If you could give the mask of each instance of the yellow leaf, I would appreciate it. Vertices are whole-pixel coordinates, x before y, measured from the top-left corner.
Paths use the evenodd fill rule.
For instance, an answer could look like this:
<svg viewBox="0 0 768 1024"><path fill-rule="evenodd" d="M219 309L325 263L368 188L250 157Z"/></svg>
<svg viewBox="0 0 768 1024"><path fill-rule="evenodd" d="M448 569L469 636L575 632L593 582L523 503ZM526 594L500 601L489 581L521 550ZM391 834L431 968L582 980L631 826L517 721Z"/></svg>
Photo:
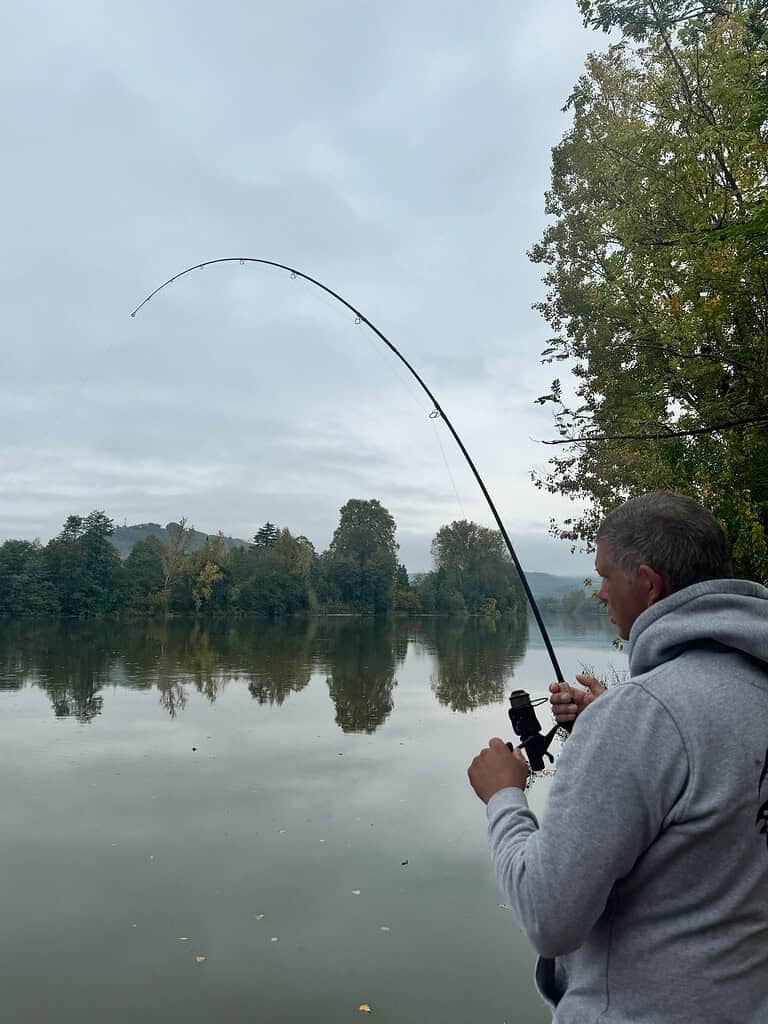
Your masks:
<svg viewBox="0 0 768 1024"><path fill-rule="evenodd" d="M361 1012L368 1013L372 1013L372 1009L371 1008L368 1004L364 1003L359 1006L359 1011Z"/></svg>

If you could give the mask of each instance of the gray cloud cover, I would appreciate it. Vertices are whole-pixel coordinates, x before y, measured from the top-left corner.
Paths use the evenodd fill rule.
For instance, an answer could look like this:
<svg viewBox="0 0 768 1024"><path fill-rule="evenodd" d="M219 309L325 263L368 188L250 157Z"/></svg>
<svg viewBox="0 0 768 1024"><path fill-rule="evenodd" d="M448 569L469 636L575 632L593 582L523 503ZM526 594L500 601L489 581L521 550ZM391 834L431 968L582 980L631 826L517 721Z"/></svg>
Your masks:
<svg viewBox="0 0 768 1024"><path fill-rule="evenodd" d="M428 419L428 404L379 343L342 308L301 282L266 268L228 264L190 275L165 290L132 321L127 314L159 282L192 263L221 256L248 255L292 263L346 295L394 340L423 374L463 434L529 568L578 573L591 562L546 537L548 519L571 512L570 504L534 490L528 474L548 456L530 437L552 436L550 413L531 404L552 376L537 360L548 330L529 306L543 289L524 252L541 232L551 149L569 122L560 111L588 51L603 41L582 29L573 0L520 4L296 2L290 5L198 2L119 5L77 0L69 5L40 1L6 11L2 42L3 222L2 276L4 333L0 387L0 537L51 537L67 514L102 507L120 522L190 517L198 528L248 537L268 517L327 546L342 503L349 497L378 497L396 516L404 561L414 571L428 566L429 539L438 525L464 515L491 523L481 497L444 427ZM445 468L437 430L459 493Z"/></svg>

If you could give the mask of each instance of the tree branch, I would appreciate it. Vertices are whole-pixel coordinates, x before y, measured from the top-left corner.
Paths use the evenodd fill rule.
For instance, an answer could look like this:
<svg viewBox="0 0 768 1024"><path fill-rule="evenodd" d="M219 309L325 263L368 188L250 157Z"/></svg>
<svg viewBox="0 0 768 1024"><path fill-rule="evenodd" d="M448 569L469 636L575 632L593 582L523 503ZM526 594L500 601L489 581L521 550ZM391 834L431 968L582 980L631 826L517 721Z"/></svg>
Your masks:
<svg viewBox="0 0 768 1024"><path fill-rule="evenodd" d="M647 440L666 440L675 438L716 433L725 430L729 430L740 426L763 423L768 423L768 413L759 416L730 421L711 426L681 431L668 430L666 433L650 434L610 435L600 435L576 437L557 440L546 440L534 439L545 445L564 445L588 443L600 443L610 441Z"/></svg>

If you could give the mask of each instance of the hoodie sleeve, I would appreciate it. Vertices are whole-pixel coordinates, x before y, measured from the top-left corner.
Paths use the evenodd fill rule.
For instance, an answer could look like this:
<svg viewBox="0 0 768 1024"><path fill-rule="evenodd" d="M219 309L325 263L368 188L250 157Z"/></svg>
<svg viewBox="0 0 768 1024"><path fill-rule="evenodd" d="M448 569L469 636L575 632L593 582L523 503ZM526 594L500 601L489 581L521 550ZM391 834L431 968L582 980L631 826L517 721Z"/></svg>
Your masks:
<svg viewBox="0 0 768 1024"><path fill-rule="evenodd" d="M630 871L637 859L681 809L689 773L687 750L676 724L664 706L638 684L631 683L608 692L583 712L562 752L541 825L528 807L524 792L510 787L495 794L488 803L489 836L494 866L505 897L539 955L553 958L573 951L582 944L604 910L613 885Z"/></svg>

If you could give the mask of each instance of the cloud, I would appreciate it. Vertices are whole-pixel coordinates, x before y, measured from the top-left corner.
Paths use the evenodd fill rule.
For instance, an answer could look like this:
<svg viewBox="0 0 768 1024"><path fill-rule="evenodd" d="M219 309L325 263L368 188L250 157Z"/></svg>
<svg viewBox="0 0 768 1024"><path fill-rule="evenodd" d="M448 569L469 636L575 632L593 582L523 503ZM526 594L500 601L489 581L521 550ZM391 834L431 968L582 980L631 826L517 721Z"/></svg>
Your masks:
<svg viewBox="0 0 768 1024"><path fill-rule="evenodd" d="M488 512L444 425L429 420L430 404L376 339L328 296L271 268L227 264L190 274L161 293L132 321L127 314L156 284L194 262L229 255L256 256L294 264L345 295L391 337L438 395L481 468L510 528L531 536L532 549L568 570L567 547L546 540L546 522L570 506L533 490L528 472L547 455L528 438L551 433L548 414L532 405L551 377L537 360L548 331L530 307L543 289L524 252L543 229L550 149L567 123L560 109L595 37L582 31L572 0L545 0L534 9L494 1L478 10L457 2L263 5L140 2L122 7L81 0L66 8L44 2L12 10L0 53L0 82L16 99L0 115L6 147L0 177L4 197L4 341L0 386L0 536L52 536L67 514L101 506L117 519L164 520L187 514L202 528L244 536L269 517L327 544L341 504L349 497L380 496L400 524L404 553L428 563L428 538L441 523L464 514L488 523Z"/></svg>

